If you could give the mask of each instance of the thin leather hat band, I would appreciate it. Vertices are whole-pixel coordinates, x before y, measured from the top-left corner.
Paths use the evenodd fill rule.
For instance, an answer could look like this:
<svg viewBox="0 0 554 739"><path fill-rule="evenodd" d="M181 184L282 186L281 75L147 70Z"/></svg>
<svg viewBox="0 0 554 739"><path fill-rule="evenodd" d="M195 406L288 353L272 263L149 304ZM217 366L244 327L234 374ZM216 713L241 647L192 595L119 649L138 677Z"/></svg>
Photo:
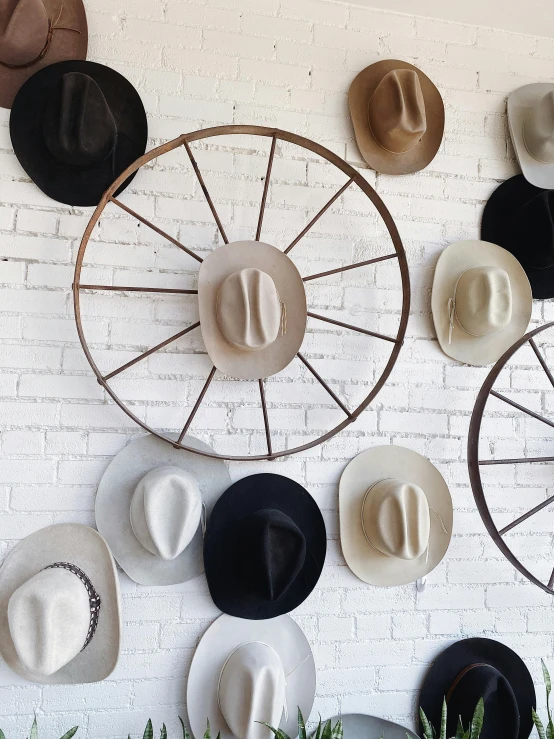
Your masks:
<svg viewBox="0 0 554 739"><path fill-rule="evenodd" d="M462 678L471 670L477 667L491 667L491 665L484 663L473 663L462 670L457 676L454 680L447 693L445 697L446 703L448 703L451 697L453 692L459 683Z"/></svg>

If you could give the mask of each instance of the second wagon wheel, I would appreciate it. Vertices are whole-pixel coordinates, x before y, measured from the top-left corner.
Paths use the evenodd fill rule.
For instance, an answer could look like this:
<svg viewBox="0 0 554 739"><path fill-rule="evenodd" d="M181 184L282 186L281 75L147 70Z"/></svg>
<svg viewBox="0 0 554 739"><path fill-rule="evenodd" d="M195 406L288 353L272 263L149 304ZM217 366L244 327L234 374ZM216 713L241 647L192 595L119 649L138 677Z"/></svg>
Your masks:
<svg viewBox="0 0 554 739"><path fill-rule="evenodd" d="M358 418L381 390L397 359L405 335L410 301L408 268L402 242L389 211L364 176L331 151L303 137L273 128L237 125L217 127L184 134L139 158L106 192L88 224L78 252L73 288L76 323L82 347L101 387L134 422L176 447L196 451L186 446L186 433L209 437L216 457L234 460L273 459L307 450L337 434ZM209 335L198 304L198 268L202 301L203 276L209 272L215 297L227 263L253 268L264 251L272 263L282 265L280 290L289 295L294 283L295 298L286 307L286 329L275 342L287 342L286 359L262 376L255 366L241 376L222 363L216 350L201 340ZM114 197L120 182L136 171L135 190Z"/></svg>

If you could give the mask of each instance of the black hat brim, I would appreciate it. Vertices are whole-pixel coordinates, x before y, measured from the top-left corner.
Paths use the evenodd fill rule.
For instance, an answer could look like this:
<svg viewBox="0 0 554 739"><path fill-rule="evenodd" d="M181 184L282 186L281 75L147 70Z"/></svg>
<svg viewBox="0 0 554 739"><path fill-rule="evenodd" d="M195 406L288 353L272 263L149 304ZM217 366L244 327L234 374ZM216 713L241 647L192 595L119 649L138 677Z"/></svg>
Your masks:
<svg viewBox="0 0 554 739"><path fill-rule="evenodd" d="M10 118L10 133L14 151L23 169L41 190L54 200L74 206L97 206L105 191L124 170L145 152L147 141L147 119L143 103L136 89L123 75L104 65L86 61L64 61L43 68L30 78L20 89L13 103ZM42 124L44 112L63 75L70 72L76 72L88 75L98 84L116 121L118 135L113 154L98 164L90 167L79 167L68 165L54 158L44 142ZM134 177L134 172L117 191L117 195L126 188Z"/></svg>
<svg viewBox="0 0 554 739"><path fill-rule="evenodd" d="M241 618L255 620L273 618L288 613L302 603L314 589L321 574L326 554L326 531L323 517L315 500L299 483L280 475L267 473L249 476L235 483L220 497L211 514L204 541L204 564L210 594L216 606L225 613ZM270 601L261 596L236 566L236 556L241 524L245 518L260 510L270 508L278 509L290 517L302 532L306 541L306 555L304 565L293 582L278 600Z"/></svg>
<svg viewBox="0 0 554 739"><path fill-rule="evenodd" d="M507 679L514 693L518 705L520 720L518 739L527 739L533 727L532 711L536 706L536 697L532 678L524 662L515 652L505 645L494 640L483 638L470 638L457 642L442 652L431 666L426 676L420 692L419 706L422 708L431 724L439 729L443 699L462 670L474 664L487 664L493 666ZM420 732L423 733L423 727L420 721ZM485 710L484 722L488 721Z"/></svg>

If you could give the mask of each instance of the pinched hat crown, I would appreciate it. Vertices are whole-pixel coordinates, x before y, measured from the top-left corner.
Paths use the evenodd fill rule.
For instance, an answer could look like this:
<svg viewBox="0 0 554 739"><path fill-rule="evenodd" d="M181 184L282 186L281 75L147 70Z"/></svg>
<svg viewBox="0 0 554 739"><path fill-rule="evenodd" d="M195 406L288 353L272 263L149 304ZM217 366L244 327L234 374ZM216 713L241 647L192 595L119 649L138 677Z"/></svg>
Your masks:
<svg viewBox="0 0 554 739"><path fill-rule="evenodd" d="M384 76L370 98L368 104L368 121L374 137L381 147L392 153L405 153L417 145L426 131L427 125L424 99L419 77L416 71L409 69L394 69Z"/></svg>
<svg viewBox="0 0 554 739"><path fill-rule="evenodd" d="M24 67L32 64L40 58L48 42L50 30L50 24L47 12L42 0L19 0L15 3L11 0L0 0L0 64L12 68Z"/></svg>
<svg viewBox="0 0 554 739"><path fill-rule="evenodd" d="M495 332L509 325L512 317L512 295L509 275L505 270L494 266L479 266L467 270L459 277L455 290L453 305L456 317L461 328L472 336L481 337Z"/></svg>
<svg viewBox="0 0 554 739"><path fill-rule="evenodd" d="M554 163L554 90L551 90L539 100L537 104L532 107L523 125L523 138L526 148L533 158L541 162L549 164Z"/></svg>

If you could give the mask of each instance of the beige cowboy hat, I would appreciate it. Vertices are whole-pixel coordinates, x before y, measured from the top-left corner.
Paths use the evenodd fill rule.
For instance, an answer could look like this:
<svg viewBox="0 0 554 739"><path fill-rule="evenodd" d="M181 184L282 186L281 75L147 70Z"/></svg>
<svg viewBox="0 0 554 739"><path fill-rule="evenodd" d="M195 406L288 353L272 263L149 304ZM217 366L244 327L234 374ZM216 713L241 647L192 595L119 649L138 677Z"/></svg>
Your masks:
<svg viewBox="0 0 554 739"><path fill-rule="evenodd" d="M380 446L366 450L354 458L343 471L339 487L340 534L343 553L349 567L358 578L367 583L382 586L392 586L410 583L428 574L440 563L448 548L452 533L453 507L449 490L441 474L430 461L412 450L396 446Z"/></svg>
<svg viewBox="0 0 554 739"><path fill-rule="evenodd" d="M88 40L87 20L82 0L0 0L0 107L10 108L16 94L25 81L40 69L56 62L67 60L84 60L87 54Z"/></svg>
<svg viewBox="0 0 554 739"><path fill-rule="evenodd" d="M554 188L554 83L534 83L519 88L512 92L508 99L508 122L514 149L524 176L531 185L550 190Z"/></svg>
<svg viewBox="0 0 554 739"><path fill-rule="evenodd" d="M254 241L242 241L224 245L208 255L201 264L198 279L198 294L201 331L210 360L223 374L242 379L261 379L278 373L290 363L300 349L305 334L307 315L306 297L303 281L296 267L286 254L270 245Z"/></svg>
<svg viewBox="0 0 554 739"><path fill-rule="evenodd" d="M528 326L532 310L532 293L529 281L521 264L511 253L495 244L484 241L473 240L454 243L442 252L436 266L433 283L431 307L438 341L445 354L459 361L476 366L484 366L496 362L509 347L524 334Z"/></svg>
<svg viewBox="0 0 554 739"><path fill-rule="evenodd" d="M113 558L105 541L96 530L81 524L58 524L41 529L22 540L7 556L0 569L0 651L7 665L28 681L45 684L75 684L102 681L114 671L119 656L121 624L121 608L118 576Z"/></svg>
<svg viewBox="0 0 554 739"><path fill-rule="evenodd" d="M360 151L367 164L378 172L395 175L412 173L423 169L430 163L437 153L443 137L445 116L442 98L434 83L420 70L409 63L397 60L382 60L362 70L351 83L348 95L349 108L355 136Z"/></svg>

